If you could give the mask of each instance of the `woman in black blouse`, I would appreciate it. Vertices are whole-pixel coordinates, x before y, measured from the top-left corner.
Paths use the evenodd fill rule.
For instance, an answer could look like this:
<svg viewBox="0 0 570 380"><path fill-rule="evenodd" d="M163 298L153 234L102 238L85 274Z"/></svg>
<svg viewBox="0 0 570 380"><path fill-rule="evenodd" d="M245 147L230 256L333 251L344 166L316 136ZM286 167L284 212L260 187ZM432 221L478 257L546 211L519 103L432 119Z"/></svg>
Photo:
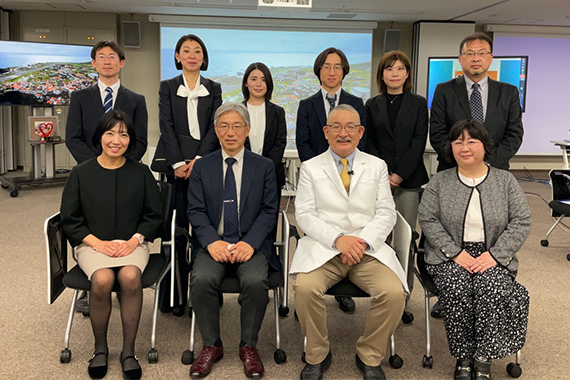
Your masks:
<svg viewBox="0 0 570 380"><path fill-rule="evenodd" d="M111 292L115 281L119 282L121 291L120 296L121 316L123 327L123 348L121 357L124 379L137 379L141 377L142 371L135 356L135 343L142 306L142 292L141 275L148 262L149 252L147 241L153 241L163 220L160 196L157 185L148 167L124 156L135 146L136 138L133 124L129 116L120 111L111 110L102 117L93 136L93 145L102 147L101 155L77 165L72 171L64 188L60 210L64 230L71 244L75 249L78 264L91 281L90 298L90 317L95 340L94 354L88 367L90 378L101 378L106 375L108 366L107 328L111 311Z"/></svg>
<svg viewBox="0 0 570 380"><path fill-rule="evenodd" d="M428 175L422 159L426 144L428 129L428 116L426 99L421 96L411 93L412 88L411 67L408 57L401 51L387 52L380 60L377 75L377 83L381 94L368 100L365 106L367 114L367 151L372 154L384 160L388 166L390 183L397 209L415 231L416 226L419 202L419 193L421 186L428 182Z"/></svg>

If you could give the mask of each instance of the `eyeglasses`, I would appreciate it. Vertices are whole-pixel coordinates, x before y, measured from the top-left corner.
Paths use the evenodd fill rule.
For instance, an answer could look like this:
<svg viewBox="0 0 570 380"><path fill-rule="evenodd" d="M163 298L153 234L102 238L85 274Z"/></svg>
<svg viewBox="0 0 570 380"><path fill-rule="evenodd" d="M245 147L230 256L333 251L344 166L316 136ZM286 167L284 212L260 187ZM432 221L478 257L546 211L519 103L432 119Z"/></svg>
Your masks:
<svg viewBox="0 0 570 380"><path fill-rule="evenodd" d="M348 124L344 126L343 126L339 124L334 124L330 125L326 125L326 127L327 127L335 133L339 133L342 129L344 129L349 133L351 133L357 130L362 125Z"/></svg>
<svg viewBox="0 0 570 380"><path fill-rule="evenodd" d="M321 66L321 69L326 71L335 70L333 71L338 72L342 71L343 67L342 64L335 64L333 65L329 64L325 64Z"/></svg>
<svg viewBox="0 0 570 380"><path fill-rule="evenodd" d="M235 132L238 133L242 132L246 127L244 124L236 124L231 126L229 125L221 124L223 125L217 125L216 127L219 131L223 133L227 133L230 128Z"/></svg>
<svg viewBox="0 0 570 380"><path fill-rule="evenodd" d="M456 148L460 148L464 146L467 146L468 148L472 148L482 143L480 140L470 139L468 140L456 140L451 143L452 146Z"/></svg>
<svg viewBox="0 0 570 380"><path fill-rule="evenodd" d="M491 54L491 52L485 51L480 51L478 52L470 51L469 50L464 52L460 55L462 55L470 59L472 59L475 57L479 57L483 58Z"/></svg>

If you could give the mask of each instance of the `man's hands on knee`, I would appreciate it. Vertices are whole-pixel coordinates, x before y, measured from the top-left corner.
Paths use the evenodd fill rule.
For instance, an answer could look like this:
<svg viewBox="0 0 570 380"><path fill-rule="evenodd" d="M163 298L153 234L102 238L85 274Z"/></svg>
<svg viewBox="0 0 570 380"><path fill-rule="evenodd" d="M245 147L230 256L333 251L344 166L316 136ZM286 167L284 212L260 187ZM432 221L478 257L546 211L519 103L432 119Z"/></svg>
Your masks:
<svg viewBox="0 0 570 380"><path fill-rule="evenodd" d="M232 263L236 262L241 263L246 262L251 259L254 252L254 248L244 241L240 241L229 248L232 253Z"/></svg>
<svg viewBox="0 0 570 380"><path fill-rule="evenodd" d="M345 264L350 265L354 265L360 262L362 258L367 247L367 243L359 237L353 236L343 235L338 238L335 242L335 247L339 250L340 254L341 261Z"/></svg>
<svg viewBox="0 0 570 380"><path fill-rule="evenodd" d="M219 240L209 245L208 251L213 259L218 262L227 262L234 263L236 262L241 263L250 260L254 252L254 248L247 243L243 241L241 241L233 245L223 240Z"/></svg>
<svg viewBox="0 0 570 380"><path fill-rule="evenodd" d="M208 246L208 251L212 258L217 262L232 262L232 255L228 247L232 245L222 240L219 240L212 243Z"/></svg>

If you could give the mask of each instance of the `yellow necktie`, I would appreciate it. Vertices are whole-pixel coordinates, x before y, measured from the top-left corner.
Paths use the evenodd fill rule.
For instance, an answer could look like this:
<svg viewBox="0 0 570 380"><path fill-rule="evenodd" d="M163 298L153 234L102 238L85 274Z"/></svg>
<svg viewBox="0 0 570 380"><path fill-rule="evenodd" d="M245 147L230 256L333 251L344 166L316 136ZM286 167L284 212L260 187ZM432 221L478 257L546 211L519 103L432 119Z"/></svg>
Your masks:
<svg viewBox="0 0 570 380"><path fill-rule="evenodd" d="M348 195L349 192L350 184L350 176L348 172L347 163L347 159L341 157L340 162L343 166L343 168L340 174L340 177L343 184Z"/></svg>

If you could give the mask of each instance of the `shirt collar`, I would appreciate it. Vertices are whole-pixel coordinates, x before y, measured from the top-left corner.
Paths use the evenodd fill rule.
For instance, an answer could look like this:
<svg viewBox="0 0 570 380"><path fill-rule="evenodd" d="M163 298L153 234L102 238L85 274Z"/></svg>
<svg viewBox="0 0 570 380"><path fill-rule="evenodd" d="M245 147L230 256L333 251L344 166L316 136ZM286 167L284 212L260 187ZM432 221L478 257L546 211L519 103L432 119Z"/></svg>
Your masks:
<svg viewBox="0 0 570 380"><path fill-rule="evenodd" d="M345 158L347 159L348 167L350 170L353 166L353 164L356 152L357 149L355 148L353 152ZM337 154L331 149L330 150L336 165L341 165L340 162L341 157Z"/></svg>
<svg viewBox="0 0 570 380"><path fill-rule="evenodd" d="M187 81L185 76L183 75L182 75L184 83L184 86L189 90L187 91L192 92L197 91L200 85L201 76L198 76L198 77L193 90L190 90L190 88Z"/></svg>
<svg viewBox="0 0 570 380"><path fill-rule="evenodd" d="M340 93L342 89L342 86L340 86L338 90L332 96L336 95L336 98L335 105L338 105L339 103L340 97ZM326 98L327 94L330 94L322 87L321 86L321 91L323 99L323 101L327 101L328 102Z"/></svg>
<svg viewBox="0 0 570 380"><path fill-rule="evenodd" d="M117 82L110 86L108 86L103 83L99 80L98 81L98 86L100 90L101 93L105 92L107 87L111 87L113 91L114 94L116 94L120 86L120 80L117 80Z"/></svg>
<svg viewBox="0 0 570 380"><path fill-rule="evenodd" d="M237 154L232 157L236 159L238 165L242 165L241 164L243 161L245 149L243 146L242 149ZM230 157L225 151L223 148L221 150L224 163L225 163L225 159Z"/></svg>
<svg viewBox="0 0 570 380"><path fill-rule="evenodd" d="M488 76L485 76L483 79L478 82L480 89L480 91L484 92L487 90L488 86ZM472 88L472 86L475 82L471 80L471 79L464 75L464 77L466 85L468 92L470 92Z"/></svg>

